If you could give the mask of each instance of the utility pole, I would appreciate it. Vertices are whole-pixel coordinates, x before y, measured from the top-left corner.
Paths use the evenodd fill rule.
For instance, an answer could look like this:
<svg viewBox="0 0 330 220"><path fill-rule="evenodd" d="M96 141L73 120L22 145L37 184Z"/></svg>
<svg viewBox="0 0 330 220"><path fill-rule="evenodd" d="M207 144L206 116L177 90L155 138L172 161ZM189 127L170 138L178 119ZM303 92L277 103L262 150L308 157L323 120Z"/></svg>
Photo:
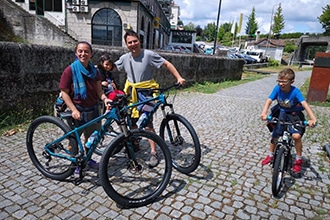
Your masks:
<svg viewBox="0 0 330 220"><path fill-rule="evenodd" d="M214 40L213 55L215 54L216 47L217 35L219 26L220 14L221 8L221 4L222 0L219 0L219 6L218 10L217 23L215 33Z"/></svg>

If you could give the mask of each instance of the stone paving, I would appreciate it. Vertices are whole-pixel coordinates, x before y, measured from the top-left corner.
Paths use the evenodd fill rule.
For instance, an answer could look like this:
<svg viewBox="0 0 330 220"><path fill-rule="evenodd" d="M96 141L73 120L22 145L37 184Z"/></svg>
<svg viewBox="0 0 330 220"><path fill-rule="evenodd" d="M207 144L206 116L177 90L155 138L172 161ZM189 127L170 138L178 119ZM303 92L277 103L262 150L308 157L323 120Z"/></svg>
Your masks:
<svg viewBox="0 0 330 220"><path fill-rule="evenodd" d="M186 93L179 93L175 100L175 108L176 112L183 115L192 123L198 134L202 145L202 157L200 166L195 172L188 176L184 175L173 169L173 173L170 184L157 201L144 207L128 209L121 209L107 196L102 187L95 184L96 176L91 175L87 181L77 186L69 182L60 182L48 179L41 175L33 165L28 156L25 144L25 131L19 132L12 136L0 138L1 167L0 172L0 219L156 219L299 219L330 219L330 192L329 161L320 147L330 142L328 132L330 108L311 106L320 121L318 128L307 130L303 140L304 146L304 158L311 160L311 166L304 168L305 172L302 178L286 180L287 189L278 199L271 196L271 170L270 166L261 167L261 161L267 154L270 135L263 122L259 118L264 103L275 83L277 76L273 74L266 78L220 91L214 94ZM297 73L295 85L300 86L311 73L311 71Z"/></svg>

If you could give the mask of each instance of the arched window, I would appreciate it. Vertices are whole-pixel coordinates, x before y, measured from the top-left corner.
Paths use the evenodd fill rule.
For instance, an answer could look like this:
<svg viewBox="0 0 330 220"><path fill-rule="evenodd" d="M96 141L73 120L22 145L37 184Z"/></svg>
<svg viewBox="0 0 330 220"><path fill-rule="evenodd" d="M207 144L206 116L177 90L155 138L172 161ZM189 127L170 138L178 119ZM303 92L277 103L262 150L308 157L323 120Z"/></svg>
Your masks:
<svg viewBox="0 0 330 220"><path fill-rule="evenodd" d="M103 8L95 13L92 19L92 43L95 44L114 46L122 46L122 22L117 12L112 9L108 8Z"/></svg>

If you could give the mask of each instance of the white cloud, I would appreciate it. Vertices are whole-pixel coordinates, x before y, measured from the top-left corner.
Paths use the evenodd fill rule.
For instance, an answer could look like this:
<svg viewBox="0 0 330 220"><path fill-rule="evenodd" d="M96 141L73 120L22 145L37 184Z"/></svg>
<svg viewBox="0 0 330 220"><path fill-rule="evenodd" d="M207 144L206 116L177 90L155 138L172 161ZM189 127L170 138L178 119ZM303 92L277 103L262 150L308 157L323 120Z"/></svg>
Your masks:
<svg viewBox="0 0 330 220"><path fill-rule="evenodd" d="M206 1L204 0L175 0L174 2L180 6L181 13L180 17L184 24L188 24L190 22L194 23L195 26L200 25L203 29L208 23L217 22L217 18L219 5L219 1L221 1L220 24L233 22L234 18L238 19L241 12L244 14L242 33L244 33L247 20L247 16L251 14L253 6L255 8L256 20L258 23L258 27L262 34L268 33L269 32L272 10L274 14L281 2L282 12L285 22L285 26L282 33L299 32L308 33L320 33L324 32L317 18L322 14L322 8L327 5L324 0L307 0L285 1L282 2L278 0L267 1L263 0L233 0L229 1L213 0Z"/></svg>

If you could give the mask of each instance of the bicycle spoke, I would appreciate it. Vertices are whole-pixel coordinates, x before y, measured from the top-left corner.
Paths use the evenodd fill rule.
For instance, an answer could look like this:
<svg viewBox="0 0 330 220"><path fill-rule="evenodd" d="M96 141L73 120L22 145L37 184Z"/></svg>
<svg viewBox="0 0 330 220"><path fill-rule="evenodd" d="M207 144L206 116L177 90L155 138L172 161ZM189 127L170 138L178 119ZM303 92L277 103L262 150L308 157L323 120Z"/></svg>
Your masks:
<svg viewBox="0 0 330 220"><path fill-rule="evenodd" d="M58 123L57 125L57 120L53 120L46 117L42 117L36 120L36 123L32 123L29 129L27 137L27 145L29 154L32 161L37 168L46 176L53 179L62 180L69 176L73 168L72 162L66 159L61 158L65 156L70 157L76 154L77 150L76 146L73 147L70 138L66 138L60 142L57 142L52 145L48 146L48 151L45 146L64 135L68 130L63 129ZM62 157L53 156L52 154L61 155Z"/></svg>
<svg viewBox="0 0 330 220"><path fill-rule="evenodd" d="M119 204L131 207L138 206L142 204L146 204L154 200L165 188L169 180L170 170L171 164L168 156L163 153L166 146L163 142L163 146L156 145L156 149L159 162L157 166L151 168L149 165L150 153L150 146L148 138L142 135L134 136L134 139L139 139L139 150L135 152L133 149L129 150L126 148L120 152L114 154L115 146L111 147L109 152L104 153L101 164L102 164L100 176L103 186L108 195ZM119 141L115 141L115 145L128 145L127 139L123 138ZM129 157L127 151L131 151L133 154ZM169 156L171 154L167 152Z"/></svg>

